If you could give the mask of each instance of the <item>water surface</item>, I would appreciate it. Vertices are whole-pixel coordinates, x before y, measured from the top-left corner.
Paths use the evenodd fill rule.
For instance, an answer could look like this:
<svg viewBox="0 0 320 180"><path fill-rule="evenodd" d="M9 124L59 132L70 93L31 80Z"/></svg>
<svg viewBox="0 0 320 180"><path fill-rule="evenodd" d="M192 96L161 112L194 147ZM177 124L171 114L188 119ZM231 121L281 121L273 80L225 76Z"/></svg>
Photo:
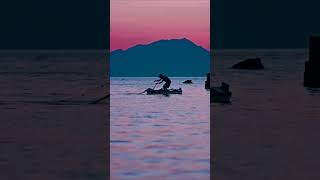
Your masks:
<svg viewBox="0 0 320 180"><path fill-rule="evenodd" d="M229 105L221 104L212 104L211 120L213 124L213 137L216 160L214 178L219 179L255 179L319 179L320 175L314 167L318 167L320 146L317 141L320 137L319 129L320 125L320 93L319 89L304 88L303 83L304 64L308 59L308 49L287 49L271 50L226 50L216 51L214 55L214 65L215 75L213 81L217 83L224 81L229 83L233 96ZM259 56L265 66L265 70L240 70L232 69L231 66L247 58L254 58Z"/></svg>
<svg viewBox="0 0 320 180"><path fill-rule="evenodd" d="M0 168L0 179L41 179L62 180L79 179L86 180L95 179L104 180L108 178L108 172L106 168L108 164L105 147L107 127L106 123L109 116L108 101L98 104L88 104L88 102L108 94L108 82L106 76L106 61L104 51L78 51L71 52L67 50L55 51L0 51ZM61 100L69 100L64 104L55 103Z"/></svg>
<svg viewBox="0 0 320 180"><path fill-rule="evenodd" d="M205 78L191 78L194 84L184 85L183 81L190 78L172 78L172 83L170 88L183 88L183 95L154 95L136 94L142 92L148 88L153 88L153 81L157 78L111 78L111 180L118 180L129 179L148 180L152 179L157 180L163 179L182 180L209 179L209 172L210 168L209 161L210 156L209 149L210 132L209 123L209 92L204 89L204 84ZM161 88L160 84L156 89Z"/></svg>

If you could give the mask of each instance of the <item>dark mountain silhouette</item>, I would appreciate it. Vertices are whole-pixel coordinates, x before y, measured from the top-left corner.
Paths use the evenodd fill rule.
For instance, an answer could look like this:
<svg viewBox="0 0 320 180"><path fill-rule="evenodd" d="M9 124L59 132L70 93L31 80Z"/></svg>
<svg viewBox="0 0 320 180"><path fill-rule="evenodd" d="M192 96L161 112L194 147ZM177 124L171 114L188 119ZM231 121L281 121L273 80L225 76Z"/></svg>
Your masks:
<svg viewBox="0 0 320 180"><path fill-rule="evenodd" d="M184 38L184 39L161 40L145 45L137 45L126 50L116 50L111 53L110 66L110 70L111 76L124 76L130 77L134 76L139 77L144 76L148 77L152 76L156 76L160 73L170 76L205 76L210 69L210 53L205 49Z"/></svg>

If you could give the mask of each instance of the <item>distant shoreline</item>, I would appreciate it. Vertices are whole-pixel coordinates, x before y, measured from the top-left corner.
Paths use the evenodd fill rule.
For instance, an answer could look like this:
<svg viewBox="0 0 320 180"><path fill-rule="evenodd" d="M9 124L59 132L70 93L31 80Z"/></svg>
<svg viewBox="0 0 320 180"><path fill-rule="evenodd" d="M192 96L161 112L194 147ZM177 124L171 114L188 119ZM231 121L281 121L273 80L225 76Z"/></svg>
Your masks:
<svg viewBox="0 0 320 180"><path fill-rule="evenodd" d="M2 54L21 53L27 53L25 54L32 53L96 53L109 52L109 50L107 49L19 49L15 50L0 50L1 55Z"/></svg>
<svg viewBox="0 0 320 180"><path fill-rule="evenodd" d="M307 48L218 48L216 49L211 49L211 53L213 51L234 51L232 52L237 51L274 51L272 52L279 51L304 51L309 49Z"/></svg>

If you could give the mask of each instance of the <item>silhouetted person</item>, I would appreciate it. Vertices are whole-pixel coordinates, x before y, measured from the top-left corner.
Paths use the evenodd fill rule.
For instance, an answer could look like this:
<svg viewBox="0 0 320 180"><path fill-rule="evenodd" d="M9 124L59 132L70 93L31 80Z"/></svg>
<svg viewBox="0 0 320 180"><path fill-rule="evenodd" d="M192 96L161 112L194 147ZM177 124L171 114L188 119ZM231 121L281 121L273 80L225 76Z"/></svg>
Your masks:
<svg viewBox="0 0 320 180"><path fill-rule="evenodd" d="M153 81L157 83L155 84L161 84L164 80L165 84L163 86L163 90L166 90L170 87L171 81L168 77L161 74L160 73L158 77L160 78L160 79Z"/></svg>

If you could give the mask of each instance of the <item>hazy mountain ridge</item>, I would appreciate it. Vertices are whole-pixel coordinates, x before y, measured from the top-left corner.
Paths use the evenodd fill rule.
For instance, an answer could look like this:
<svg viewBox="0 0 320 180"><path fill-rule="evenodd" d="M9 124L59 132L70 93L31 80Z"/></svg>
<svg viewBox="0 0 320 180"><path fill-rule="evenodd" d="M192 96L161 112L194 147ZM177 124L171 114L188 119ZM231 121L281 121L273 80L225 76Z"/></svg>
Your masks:
<svg viewBox="0 0 320 180"><path fill-rule="evenodd" d="M116 50L111 53L110 66L111 64L111 76L156 76L160 73L166 74L170 76L205 76L210 69L210 52L187 39L182 39L161 40L145 45L137 45L125 50Z"/></svg>

